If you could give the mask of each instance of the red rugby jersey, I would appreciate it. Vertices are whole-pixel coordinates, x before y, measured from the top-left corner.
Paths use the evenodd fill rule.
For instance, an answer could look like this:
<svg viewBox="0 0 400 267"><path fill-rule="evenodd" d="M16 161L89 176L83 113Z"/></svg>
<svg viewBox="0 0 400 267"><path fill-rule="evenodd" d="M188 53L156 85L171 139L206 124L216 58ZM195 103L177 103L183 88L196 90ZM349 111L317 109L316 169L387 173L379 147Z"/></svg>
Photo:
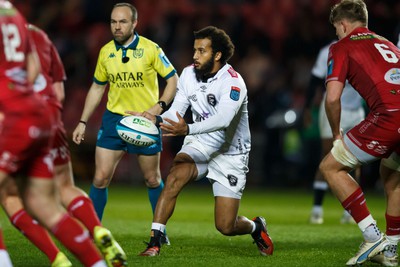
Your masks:
<svg viewBox="0 0 400 267"><path fill-rule="evenodd" d="M392 111L400 108L400 50L392 43L364 27L357 28L347 36L331 46L328 61L328 71L326 80L327 82L336 80L345 83L346 78L366 101L369 108L373 111Z"/></svg>
<svg viewBox="0 0 400 267"><path fill-rule="evenodd" d="M34 86L34 90L44 96L48 102L61 108L61 103L57 100L56 95L52 86L54 82L58 82L65 81L66 77L65 70L57 50L45 32L37 27L33 25L27 25L37 50L41 65L41 73L35 82Z"/></svg>

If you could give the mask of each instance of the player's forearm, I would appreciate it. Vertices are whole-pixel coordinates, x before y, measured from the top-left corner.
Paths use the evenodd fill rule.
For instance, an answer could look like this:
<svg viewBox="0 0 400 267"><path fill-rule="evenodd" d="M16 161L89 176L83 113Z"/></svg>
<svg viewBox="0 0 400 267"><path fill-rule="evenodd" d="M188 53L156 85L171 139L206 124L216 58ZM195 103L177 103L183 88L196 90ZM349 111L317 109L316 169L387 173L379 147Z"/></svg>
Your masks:
<svg viewBox="0 0 400 267"><path fill-rule="evenodd" d="M104 93L105 86L94 86L92 85L86 97L84 108L81 116L80 120L83 121L87 122L93 113L100 103L103 95Z"/></svg>
<svg viewBox="0 0 400 267"><path fill-rule="evenodd" d="M162 96L160 97L160 101L164 101L167 105L171 103L176 94L176 93L178 77L175 73L175 75L171 77L166 81L167 83L165 88L164 89Z"/></svg>
<svg viewBox="0 0 400 267"><path fill-rule="evenodd" d="M341 106L340 99L339 100L333 101L326 101L325 104L325 108L328 120L332 131L333 137L335 139L337 139L341 137L340 126Z"/></svg>
<svg viewBox="0 0 400 267"><path fill-rule="evenodd" d="M331 128L333 134L333 138L336 139L341 138L340 126L341 110L341 96L343 91L344 83L337 81L329 81L327 84L327 89L326 93L325 106L326 112Z"/></svg>
<svg viewBox="0 0 400 267"><path fill-rule="evenodd" d="M166 111L166 107L171 103L174 98L176 93L177 83L177 76L176 74L167 80L166 79L167 84L163 91L162 95L159 99L158 103L157 103L149 109L146 111L154 115L158 115L161 114Z"/></svg>

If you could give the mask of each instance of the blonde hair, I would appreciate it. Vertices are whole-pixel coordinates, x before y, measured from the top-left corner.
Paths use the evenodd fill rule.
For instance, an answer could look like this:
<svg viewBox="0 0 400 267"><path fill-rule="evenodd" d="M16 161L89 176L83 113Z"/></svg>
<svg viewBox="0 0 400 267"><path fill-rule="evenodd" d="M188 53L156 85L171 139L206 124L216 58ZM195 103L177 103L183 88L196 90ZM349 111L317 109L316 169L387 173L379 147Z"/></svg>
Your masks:
<svg viewBox="0 0 400 267"><path fill-rule="evenodd" d="M363 26L367 26L368 22L368 13L366 5L363 0L342 0L341 2L333 6L331 10L329 20L331 24L338 22L344 19L346 19L351 22L357 22L355 21L362 22Z"/></svg>

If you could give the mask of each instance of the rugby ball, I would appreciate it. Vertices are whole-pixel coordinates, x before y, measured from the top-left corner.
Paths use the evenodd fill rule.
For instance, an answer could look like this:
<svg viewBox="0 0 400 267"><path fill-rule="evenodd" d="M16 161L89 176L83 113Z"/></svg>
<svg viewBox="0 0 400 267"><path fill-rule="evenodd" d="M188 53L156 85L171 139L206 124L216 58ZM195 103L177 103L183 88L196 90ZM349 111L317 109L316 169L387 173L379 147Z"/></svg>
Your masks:
<svg viewBox="0 0 400 267"><path fill-rule="evenodd" d="M116 129L120 138L130 144L141 147L147 147L152 145L159 141L160 136L159 134L159 130L152 121L144 117L139 116L129 115L130 116L125 116L120 119L116 125Z"/></svg>

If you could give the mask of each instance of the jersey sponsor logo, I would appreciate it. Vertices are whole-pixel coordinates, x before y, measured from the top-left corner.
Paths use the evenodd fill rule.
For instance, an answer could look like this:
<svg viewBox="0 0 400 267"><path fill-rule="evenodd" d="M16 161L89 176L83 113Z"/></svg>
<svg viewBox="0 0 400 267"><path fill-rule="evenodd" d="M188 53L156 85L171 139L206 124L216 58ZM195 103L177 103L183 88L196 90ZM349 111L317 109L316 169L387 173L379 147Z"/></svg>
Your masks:
<svg viewBox="0 0 400 267"><path fill-rule="evenodd" d="M40 92L44 90L47 86L47 82L46 79L42 73L39 73L39 74L36 79L33 85L33 88L35 92Z"/></svg>
<svg viewBox="0 0 400 267"><path fill-rule="evenodd" d="M231 77L236 78L238 77L238 75L236 71L231 67L227 70L228 72L231 76Z"/></svg>
<svg viewBox="0 0 400 267"><path fill-rule="evenodd" d="M108 58L112 58L116 57L114 53L113 52L109 54Z"/></svg>
<svg viewBox="0 0 400 267"><path fill-rule="evenodd" d="M368 149L372 150L377 153L380 154L385 154L388 150L387 146L381 145L380 145L378 141L371 141L370 143L366 145Z"/></svg>
<svg viewBox="0 0 400 267"><path fill-rule="evenodd" d="M376 37L370 33L359 33L355 35L351 35L350 38L350 40L355 41L355 40L359 40L372 39Z"/></svg>
<svg viewBox="0 0 400 267"><path fill-rule="evenodd" d="M194 94L190 96L189 95L188 99L194 102L197 102L197 98L196 94Z"/></svg>
<svg viewBox="0 0 400 267"><path fill-rule="evenodd" d="M116 88L125 88L140 87L144 87L143 78L143 73L141 72L131 73L133 72L120 72L116 74L109 74L108 79L110 83L114 83Z"/></svg>
<svg viewBox="0 0 400 267"><path fill-rule="evenodd" d="M215 107L217 103L216 98L214 94L208 94L207 97L207 101L211 106Z"/></svg>
<svg viewBox="0 0 400 267"><path fill-rule="evenodd" d="M400 69L398 68L392 68L386 72L384 77L387 82L393 84L400 85Z"/></svg>
<svg viewBox="0 0 400 267"><path fill-rule="evenodd" d="M236 176L229 174L227 177L228 181L231 187L232 186L237 186L238 178Z"/></svg>
<svg viewBox="0 0 400 267"><path fill-rule="evenodd" d="M208 118L210 114L210 113L205 112L203 111L202 113L197 115L195 121L196 122L200 122Z"/></svg>
<svg viewBox="0 0 400 267"><path fill-rule="evenodd" d="M133 57L136 58L142 58L144 53L144 49L142 48L138 49L133 50Z"/></svg>
<svg viewBox="0 0 400 267"><path fill-rule="evenodd" d="M240 88L235 86L232 86L231 88L230 97L232 100L237 101L239 100L240 96Z"/></svg>

